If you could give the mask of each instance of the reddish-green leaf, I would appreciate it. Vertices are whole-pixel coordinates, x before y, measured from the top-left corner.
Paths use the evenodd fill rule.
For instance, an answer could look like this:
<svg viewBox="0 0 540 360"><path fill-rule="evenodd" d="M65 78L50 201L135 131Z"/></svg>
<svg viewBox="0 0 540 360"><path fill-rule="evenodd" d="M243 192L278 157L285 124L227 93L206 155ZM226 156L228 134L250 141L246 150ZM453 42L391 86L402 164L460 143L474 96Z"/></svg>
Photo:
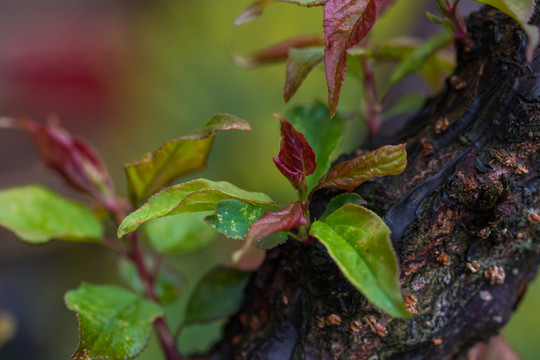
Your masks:
<svg viewBox="0 0 540 360"><path fill-rule="evenodd" d="M502 11L516 20L521 26L527 35L529 39L528 45L526 51L526 55L528 62L532 61L534 52L540 41L540 33L538 27L534 25L529 25L528 23L534 13L535 5L535 0L475 0L479 2L490 5Z"/></svg>
<svg viewBox="0 0 540 360"><path fill-rule="evenodd" d="M324 49L321 47L308 47L310 48L298 49L291 49L288 55L286 69L286 80L284 90L284 99L287 103L298 89L304 80L314 67L323 61L324 55Z"/></svg>
<svg viewBox="0 0 540 360"><path fill-rule="evenodd" d="M340 163L335 166L324 176L323 176L314 190L321 188L334 188L344 190L351 192L362 183L374 177L379 177L389 175L397 175L404 171L407 163L406 152L406 144L396 146L388 145L366 154L357 157L351 160Z"/></svg>
<svg viewBox="0 0 540 360"><path fill-rule="evenodd" d="M315 47L324 45L324 38L319 35L303 35L301 36L295 37L273 45L269 47L256 52L253 54L246 57L235 55L233 57L236 64L242 67L252 67L269 64L285 61L288 58L290 49L298 49Z"/></svg>
<svg viewBox="0 0 540 360"><path fill-rule="evenodd" d="M326 76L328 88L328 101L331 115L333 116L337 109L341 89L347 70L347 50L356 46L364 38L374 25L377 15L377 2L374 0L328 0L324 6L324 22L323 22L326 44L325 55L324 59Z"/></svg>
<svg viewBox="0 0 540 360"><path fill-rule="evenodd" d="M405 307L401 298L397 260L390 241L390 230L378 215L356 204L347 204L330 215L323 221L318 221L312 224L309 235L315 236L327 249L329 254L343 274L356 288L362 292L371 303L393 316L398 317L410 317L409 313Z"/></svg>
<svg viewBox="0 0 540 360"><path fill-rule="evenodd" d="M305 190L306 185L306 177L314 172L316 167L316 157L314 152L302 133L297 131L288 120L279 115L277 115L281 123L281 137L280 152L277 158L273 159L276 166L280 171L291 183L297 190Z"/></svg>
<svg viewBox="0 0 540 360"><path fill-rule="evenodd" d="M251 225L246 235L243 246L232 255L233 261L238 262L243 255L251 246L254 242L267 236L283 231L288 231L299 227L306 224L307 220L304 216L302 208L302 203L298 201L278 211L267 212L258 220Z"/></svg>
<svg viewBox="0 0 540 360"><path fill-rule="evenodd" d="M152 194L168 185L177 178L204 167L212 146L215 132L234 129L243 130L250 130L249 123L231 114L216 114L200 128L188 135L166 142L157 150L138 161L124 166L131 198L133 203L137 204Z"/></svg>
<svg viewBox="0 0 540 360"><path fill-rule="evenodd" d="M74 137L64 129L53 123L43 126L31 120L25 119L4 119L1 126L21 128L31 134L42 160L46 166L54 170L59 174L71 185L76 188L87 192L103 204L113 206L116 201L115 196L115 190L111 178L93 148L82 140Z"/></svg>
<svg viewBox="0 0 540 360"><path fill-rule="evenodd" d="M251 21L261 16L265 8L269 5L275 2L280 2L291 3L306 7L319 6L323 5L327 0L257 0L250 5L244 10L239 14L235 21L235 25L241 25Z"/></svg>

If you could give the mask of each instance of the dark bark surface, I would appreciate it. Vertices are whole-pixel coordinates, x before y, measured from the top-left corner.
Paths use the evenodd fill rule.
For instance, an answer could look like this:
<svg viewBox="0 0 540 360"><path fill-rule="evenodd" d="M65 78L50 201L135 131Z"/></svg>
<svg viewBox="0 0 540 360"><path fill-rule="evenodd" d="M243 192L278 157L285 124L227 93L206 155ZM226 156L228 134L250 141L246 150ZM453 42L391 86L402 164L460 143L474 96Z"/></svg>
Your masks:
<svg viewBox="0 0 540 360"><path fill-rule="evenodd" d="M395 319L376 310L345 280L319 243L307 248L294 241L268 252L266 260L253 277L246 291L243 307L226 327L224 340L214 348L210 359L448 359L461 357L472 345L497 333L508 320L536 271L540 258L540 199L539 195L540 135L540 56L527 66L523 56L526 37L513 21L497 11L486 9L469 17L468 25L473 42L468 48L460 49L457 70L447 81L444 92L426 103L424 109L395 136L375 139L366 148L387 144L407 143L409 165L404 173L398 176L379 178L364 184L356 191L368 201L368 207L384 217L392 232L392 239L400 262L402 291L407 306L414 316L408 320ZM328 191L315 194L312 213L317 218L335 192Z"/></svg>

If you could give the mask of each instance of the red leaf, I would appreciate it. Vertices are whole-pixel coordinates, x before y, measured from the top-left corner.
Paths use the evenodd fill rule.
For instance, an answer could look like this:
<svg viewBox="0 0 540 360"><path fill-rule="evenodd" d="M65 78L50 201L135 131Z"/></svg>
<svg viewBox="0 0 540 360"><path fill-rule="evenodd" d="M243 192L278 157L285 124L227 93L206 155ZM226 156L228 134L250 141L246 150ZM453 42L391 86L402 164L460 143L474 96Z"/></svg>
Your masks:
<svg viewBox="0 0 540 360"><path fill-rule="evenodd" d="M395 0L376 0L377 4L377 16L381 16L389 7L391 5L392 5Z"/></svg>
<svg viewBox="0 0 540 360"><path fill-rule="evenodd" d="M289 39L266 48L246 57L234 56L234 60L237 65L243 67L253 67L261 65L270 64L284 61L288 58L289 50L292 49L297 49L324 45L324 39L319 35L304 35Z"/></svg>
<svg viewBox="0 0 540 360"><path fill-rule="evenodd" d="M403 172L407 163L406 144L396 145L397 146L387 145L366 154L358 156L351 160L342 162L336 165L325 174L319 181L318 185L312 190L312 194L316 189L325 188L332 188L339 189L351 192L361 184L366 181L374 177L380 177L390 175L396 175Z"/></svg>
<svg viewBox="0 0 540 360"><path fill-rule="evenodd" d="M25 119L15 120L11 123L12 127L18 127L29 132L33 137L34 142L44 164L58 173L71 185L76 188L88 192L106 206L110 207L114 207L116 202L115 197L115 190L111 179L98 157L95 151L92 147L81 140L73 137L64 129L54 124L50 124L43 126L31 120Z"/></svg>
<svg viewBox="0 0 540 360"><path fill-rule="evenodd" d="M314 172L316 167L316 158L313 150L302 133L297 131L289 121L279 115L275 115L280 119L281 125L281 137L280 152L277 158L273 159L276 166L280 171L292 184L298 190L303 190L307 186L306 177Z"/></svg>
<svg viewBox="0 0 540 360"><path fill-rule="evenodd" d="M287 103L296 92L304 80L314 67L323 61L324 53L320 47L309 47L311 48L297 49L291 49L288 56L286 68L286 80L284 88L284 99Z"/></svg>
<svg viewBox="0 0 540 360"><path fill-rule="evenodd" d="M328 0L324 6L324 21L323 23L326 43L325 56L325 69L329 95L328 100L331 117L335 114L339 100L340 91L347 71L347 50L355 47L367 34L373 26L377 17L377 0ZM386 5L384 0L382 5Z"/></svg>
<svg viewBox="0 0 540 360"><path fill-rule="evenodd" d="M258 220L251 225L246 235L243 246L233 254L233 261L238 262L245 252L250 248L253 243L267 236L283 231L289 231L293 229L298 228L306 224L307 220L304 216L301 202L298 201L278 211L267 212Z"/></svg>

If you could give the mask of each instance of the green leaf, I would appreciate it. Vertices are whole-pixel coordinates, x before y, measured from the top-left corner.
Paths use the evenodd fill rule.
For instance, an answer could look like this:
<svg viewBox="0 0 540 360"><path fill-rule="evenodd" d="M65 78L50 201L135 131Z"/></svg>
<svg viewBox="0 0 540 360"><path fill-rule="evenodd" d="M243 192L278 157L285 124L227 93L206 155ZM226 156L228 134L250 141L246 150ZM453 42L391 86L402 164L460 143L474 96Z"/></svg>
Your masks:
<svg viewBox="0 0 540 360"><path fill-rule="evenodd" d="M350 203L361 205L365 205L367 202L359 195L355 193L343 193L331 199L331 200L326 209L320 218L324 219L340 208L344 205Z"/></svg>
<svg viewBox="0 0 540 360"><path fill-rule="evenodd" d="M401 61L391 75L390 81L392 84L396 84L409 74L414 72L421 68L426 62L430 56L439 50L451 44L453 40L453 34L447 31L443 31L433 36L419 46Z"/></svg>
<svg viewBox="0 0 540 360"><path fill-rule="evenodd" d="M371 303L394 317L409 317L410 315L403 304L400 291L397 260L390 241L390 231L379 216L359 205L353 204L347 204L322 221L318 221L312 224L310 234L318 239L327 249L329 254L344 275Z"/></svg>
<svg viewBox="0 0 540 360"><path fill-rule="evenodd" d="M180 176L188 174L205 166L214 140L214 132L234 129L245 130L250 130L249 123L231 114L216 114L200 128L190 134L164 143L158 150L144 156L141 160L125 165L124 167L131 199L134 204L138 204L152 194L166 186Z"/></svg>
<svg viewBox="0 0 540 360"><path fill-rule="evenodd" d="M351 192L362 183L374 177L378 177L390 175L397 175L404 171L407 163L406 144L402 144L396 146L388 145L363 155L358 156L351 160L340 163L335 166L326 173L320 180L317 186L313 189L312 194L316 189L323 188L332 188L339 189Z"/></svg>
<svg viewBox="0 0 540 360"><path fill-rule="evenodd" d="M201 212L199 213L188 213L165 217L149 222L145 225L145 231L151 245L155 250L161 253L176 253L185 254L201 250L209 246L216 237L215 231L208 226L204 221L204 217L210 212Z"/></svg>
<svg viewBox="0 0 540 360"><path fill-rule="evenodd" d="M534 13L535 5L535 0L475 0L478 2L490 5L500 10L515 19L520 25L528 36L529 40L526 52L527 62L532 61L534 52L538 45L540 40L540 35L538 27L534 25L529 25L528 23Z"/></svg>
<svg viewBox="0 0 540 360"><path fill-rule="evenodd" d="M237 26L247 23L261 16L265 8L269 5L275 2L282 2L295 4L306 7L319 6L323 5L328 0L257 0L251 4L238 15L234 23Z"/></svg>
<svg viewBox="0 0 540 360"><path fill-rule="evenodd" d="M249 192L241 189L227 182L216 182L205 179L197 179L181 184L169 187L152 196L147 203L127 216L120 225L118 231L118 237L121 237L127 233L135 231L139 226L148 221L168 216L185 213L208 211L214 211L218 202L227 199L236 199L259 205L276 205L266 194L254 192Z"/></svg>
<svg viewBox="0 0 540 360"><path fill-rule="evenodd" d="M263 216L265 212L263 208L234 199L230 199L219 202L215 213L205 218L205 221L214 228L228 237L239 240L243 240L252 224ZM281 232L264 237L257 244L260 249L269 249L283 243L287 240L287 235Z"/></svg>
<svg viewBox="0 0 540 360"><path fill-rule="evenodd" d="M327 106L317 100L312 106L296 107L287 112L285 116L294 126L299 132L303 133L306 139L311 146L316 156L316 162L317 166L313 174L307 176L308 185L310 190L316 185L321 177L330 169L332 153L336 150L340 143L344 127L344 122L342 118L337 115L330 119L330 114Z"/></svg>
<svg viewBox="0 0 540 360"><path fill-rule="evenodd" d="M155 291L159 301L162 304L166 304L174 302L181 293L184 280L180 274L167 268L162 268L155 279ZM123 259L119 259L119 268L121 276L125 282L133 291L142 296L144 295L144 288L141 282L135 265L131 261L127 261Z"/></svg>
<svg viewBox="0 0 540 360"><path fill-rule="evenodd" d="M13 232L24 241L33 244L43 244L53 239L78 242L87 241L99 241L103 233L102 225L92 212L84 206L70 201L42 187L34 185L28 185L0 191L0 225Z"/></svg>
<svg viewBox="0 0 540 360"><path fill-rule="evenodd" d="M197 286L188 303L184 320L184 324L207 322L219 319L233 314L238 310L243 295L243 291L247 283L250 273L233 268L219 267L214 269L203 277Z"/></svg>
<svg viewBox="0 0 540 360"><path fill-rule="evenodd" d="M260 207L234 199L222 200L217 204L217 208L215 213L205 218L205 221L211 226L228 237L239 240L243 240L251 224L261 218L266 211Z"/></svg>
<svg viewBox="0 0 540 360"><path fill-rule="evenodd" d="M307 48L299 49L294 48L290 49L288 55L286 69L286 78L284 90L284 98L285 102L288 102L296 92L313 68L323 61L324 55L324 47L311 47Z"/></svg>
<svg viewBox="0 0 540 360"><path fill-rule="evenodd" d="M426 15L431 22L437 25L443 25L444 23L443 19L442 19L437 16L433 14L428 11L426 11Z"/></svg>
<svg viewBox="0 0 540 360"><path fill-rule="evenodd" d="M425 100L425 96L418 93L410 93L412 94L405 95L401 98L389 109L383 113L383 120L392 118L392 117L404 114L409 114L414 112L420 109Z"/></svg>
<svg viewBox="0 0 540 360"><path fill-rule="evenodd" d="M105 359L116 360L131 359L137 356L144 348L149 338L149 333L155 318L163 315L163 311L158 305L119 287L106 285L93 285L84 283L76 290L68 291L64 298L68 308L76 312L78 317L80 342L78 348L70 359Z"/></svg>
<svg viewBox="0 0 540 360"><path fill-rule="evenodd" d="M437 91L441 85L441 79L449 74L455 67L455 57L452 52L446 51L438 51L427 56L423 61L420 68L418 69L419 73L425 80L433 91ZM412 57L412 53L421 46L423 41L417 38L403 37L391 39L383 43L376 51L376 61L396 60L402 63L407 59Z"/></svg>
<svg viewBox="0 0 540 360"><path fill-rule="evenodd" d="M240 67L250 68L258 66L282 62L288 59L290 55L289 52L294 49L313 48L313 47L322 46L325 44L323 36L316 34L318 35L303 35L290 38L262 49L248 56L240 56L236 54L231 54L236 65Z"/></svg>

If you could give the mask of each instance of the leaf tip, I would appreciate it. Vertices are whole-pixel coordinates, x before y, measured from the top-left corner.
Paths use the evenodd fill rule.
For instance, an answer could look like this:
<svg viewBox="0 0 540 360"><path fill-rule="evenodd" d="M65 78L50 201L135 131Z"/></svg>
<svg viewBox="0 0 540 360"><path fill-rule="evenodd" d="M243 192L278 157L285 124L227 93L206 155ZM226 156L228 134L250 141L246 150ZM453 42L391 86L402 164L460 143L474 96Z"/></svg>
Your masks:
<svg viewBox="0 0 540 360"><path fill-rule="evenodd" d="M236 251L231 255L231 259L233 263L237 264L245 254L246 250L242 247Z"/></svg>
<svg viewBox="0 0 540 360"><path fill-rule="evenodd" d="M124 220L119 226L117 231L117 235L118 239L120 239L125 235L130 232L128 228L128 224L124 223L126 222Z"/></svg>
<svg viewBox="0 0 540 360"><path fill-rule="evenodd" d="M261 16L266 6L266 0L258 0L253 3L243 10L236 18L234 22L234 26L239 26L247 23Z"/></svg>
<svg viewBox="0 0 540 360"><path fill-rule="evenodd" d="M282 115L278 113L274 113L273 116L280 120L280 122L288 121L282 116Z"/></svg>

